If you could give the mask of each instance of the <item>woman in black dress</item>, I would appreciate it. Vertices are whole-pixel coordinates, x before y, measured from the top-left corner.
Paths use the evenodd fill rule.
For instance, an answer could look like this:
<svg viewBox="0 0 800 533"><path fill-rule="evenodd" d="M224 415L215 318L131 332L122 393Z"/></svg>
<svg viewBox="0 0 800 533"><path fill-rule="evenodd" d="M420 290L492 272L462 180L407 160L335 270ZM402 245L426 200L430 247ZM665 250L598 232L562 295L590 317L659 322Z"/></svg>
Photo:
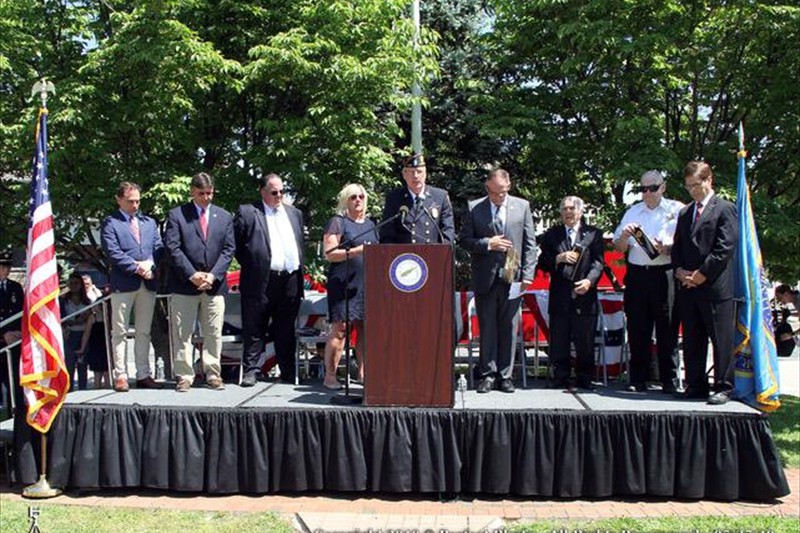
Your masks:
<svg viewBox="0 0 800 533"><path fill-rule="evenodd" d="M324 250L330 250L341 244L349 243L348 250L338 249L326 253L326 258L330 263L327 278L327 298L331 330L325 346L325 376L323 384L328 389L337 390L342 387L336 376L336 370L342 355L345 342L345 303L347 299L350 323L357 336L356 352L359 362L358 379L364 380L364 339L363 330L364 308L364 283L363 254L365 245L378 242L374 221L367 218L367 196L364 187L358 184L348 184L339 192L337 213L327 224L323 240Z"/></svg>

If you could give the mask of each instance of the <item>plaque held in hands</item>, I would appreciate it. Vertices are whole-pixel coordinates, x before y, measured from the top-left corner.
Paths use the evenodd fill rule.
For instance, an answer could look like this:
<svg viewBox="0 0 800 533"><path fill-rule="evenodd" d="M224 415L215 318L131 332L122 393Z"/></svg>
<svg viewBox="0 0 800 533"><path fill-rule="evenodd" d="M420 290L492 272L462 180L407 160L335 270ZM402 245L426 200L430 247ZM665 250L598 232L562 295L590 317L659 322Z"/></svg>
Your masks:
<svg viewBox="0 0 800 533"><path fill-rule="evenodd" d="M633 233L634 240L639 244L651 260L656 258L660 255L658 251L651 240L641 227L637 226Z"/></svg>

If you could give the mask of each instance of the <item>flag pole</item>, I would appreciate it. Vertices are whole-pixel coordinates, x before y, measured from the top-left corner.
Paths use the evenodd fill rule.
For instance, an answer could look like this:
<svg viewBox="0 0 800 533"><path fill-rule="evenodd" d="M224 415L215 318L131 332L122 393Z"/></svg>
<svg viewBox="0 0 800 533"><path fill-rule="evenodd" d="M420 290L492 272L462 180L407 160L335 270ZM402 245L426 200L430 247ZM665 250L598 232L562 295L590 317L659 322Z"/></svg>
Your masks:
<svg viewBox="0 0 800 533"><path fill-rule="evenodd" d="M40 433L41 442L40 447L40 476L37 482L24 488L22 493L23 497L35 499L43 499L55 497L61 494L61 490L50 485L46 478L47 464L47 437L46 433ZM32 89L32 97L39 93L42 109L46 111L47 105L48 92L55 94L55 87L52 83L43 78L35 83Z"/></svg>

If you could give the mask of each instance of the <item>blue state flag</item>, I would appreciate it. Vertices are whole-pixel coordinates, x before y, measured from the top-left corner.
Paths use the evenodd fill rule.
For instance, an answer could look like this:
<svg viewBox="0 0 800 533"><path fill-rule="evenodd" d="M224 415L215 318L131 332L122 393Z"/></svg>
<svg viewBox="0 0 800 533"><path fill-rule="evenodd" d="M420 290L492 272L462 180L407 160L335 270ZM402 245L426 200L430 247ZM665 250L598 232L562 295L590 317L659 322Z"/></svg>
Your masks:
<svg viewBox="0 0 800 533"><path fill-rule="evenodd" d="M738 156L737 208L739 219L739 242L736 273L736 295L739 300L735 338L735 393L739 399L763 411L773 411L780 407L779 394L779 379L776 344L772 324L772 318L767 289L768 284L764 272L762 258L750 201L750 193L745 177L745 156L743 134L740 124L740 149Z"/></svg>

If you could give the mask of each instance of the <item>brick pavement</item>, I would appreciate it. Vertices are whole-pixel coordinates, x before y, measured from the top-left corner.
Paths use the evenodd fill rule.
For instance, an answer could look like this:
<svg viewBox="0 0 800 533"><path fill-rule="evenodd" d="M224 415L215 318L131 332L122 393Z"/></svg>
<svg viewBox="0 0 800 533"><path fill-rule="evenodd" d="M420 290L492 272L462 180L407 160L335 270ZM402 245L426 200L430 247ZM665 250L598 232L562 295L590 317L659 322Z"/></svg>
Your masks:
<svg viewBox="0 0 800 533"><path fill-rule="evenodd" d="M397 529L412 530L419 527L463 531L473 531L496 528L504 522L547 520L587 520L619 517L724 516L772 515L800 517L800 469L785 470L792 494L772 502L730 502L658 499L565 500L479 497L440 501L435 497L390 494L370 495L348 493L252 496L248 495L202 496L151 491L93 491L75 491L47 501L54 504L91 506L156 508L199 511L274 512L294 522L298 529L310 531L321 529L327 531ZM0 498L20 499L19 488L1 487Z"/></svg>

